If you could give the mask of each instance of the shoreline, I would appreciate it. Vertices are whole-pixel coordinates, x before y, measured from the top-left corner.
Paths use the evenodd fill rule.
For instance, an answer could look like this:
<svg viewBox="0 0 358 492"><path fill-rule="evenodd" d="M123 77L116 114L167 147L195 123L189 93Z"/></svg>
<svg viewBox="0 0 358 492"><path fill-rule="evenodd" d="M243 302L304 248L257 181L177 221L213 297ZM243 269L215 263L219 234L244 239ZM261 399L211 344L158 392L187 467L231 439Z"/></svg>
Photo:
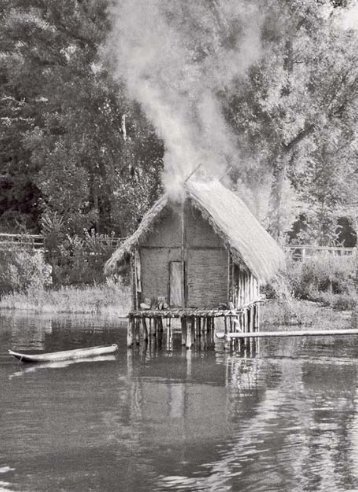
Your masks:
<svg viewBox="0 0 358 492"><path fill-rule="evenodd" d="M131 302L130 289L120 284L110 284L76 287L71 286L45 290L39 289L31 289L26 293L15 293L4 296L0 299L0 314L7 314L22 313L50 315L93 315L104 316L121 319L126 319L129 311ZM346 311L334 309L321 303L312 301L291 299L287 301L269 300L262 304L260 318L260 329L264 331L273 326L283 326L286 330L303 328L308 326L322 328L322 323L325 328L331 325L344 327L348 327L358 323L355 311Z"/></svg>
<svg viewBox="0 0 358 492"><path fill-rule="evenodd" d="M101 284L101 285L78 287L71 286L45 290L32 288L26 293L14 293L3 296L0 300L0 312L26 312L38 314L42 313L47 314L91 314L113 316L121 318L126 317L129 311L130 301L130 289L119 284Z"/></svg>

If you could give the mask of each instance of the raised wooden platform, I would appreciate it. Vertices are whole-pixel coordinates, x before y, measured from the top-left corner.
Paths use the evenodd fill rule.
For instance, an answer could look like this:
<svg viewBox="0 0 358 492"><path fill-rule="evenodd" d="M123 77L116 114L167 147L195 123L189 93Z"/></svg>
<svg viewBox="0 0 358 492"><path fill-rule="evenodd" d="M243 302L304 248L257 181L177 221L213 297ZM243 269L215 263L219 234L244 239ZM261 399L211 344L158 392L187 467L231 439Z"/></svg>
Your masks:
<svg viewBox="0 0 358 492"><path fill-rule="evenodd" d="M217 309L208 309L210 310L189 308L185 309L179 308L169 309L161 310L157 309L132 311L129 313L129 317L138 318L177 318L197 316L204 317L221 317L228 316L237 317L238 313L243 311L245 308L237 310Z"/></svg>
<svg viewBox="0 0 358 492"><path fill-rule="evenodd" d="M225 334L239 332L248 333L257 332L259 328L259 305L261 301L255 301L248 305L243 306L237 309L207 309L185 308L160 309L138 310L131 311L128 316L127 346L130 347L135 343L139 344L142 341L146 342L164 331L164 323L167 330L172 330L172 320L176 319L180 320L176 327L177 330L181 330L182 340L182 345L188 348L192 347L196 339L201 337L210 332L215 333L215 321L222 317L221 325ZM230 345L230 341L226 340L225 344Z"/></svg>

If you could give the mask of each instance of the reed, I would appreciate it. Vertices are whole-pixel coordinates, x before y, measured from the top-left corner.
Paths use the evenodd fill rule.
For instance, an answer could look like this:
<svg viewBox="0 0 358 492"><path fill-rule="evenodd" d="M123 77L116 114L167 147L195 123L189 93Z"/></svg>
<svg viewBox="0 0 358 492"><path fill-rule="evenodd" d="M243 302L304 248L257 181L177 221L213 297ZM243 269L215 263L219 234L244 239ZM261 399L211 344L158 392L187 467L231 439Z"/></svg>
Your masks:
<svg viewBox="0 0 358 492"><path fill-rule="evenodd" d="M15 310L24 310L36 312L67 313L112 314L116 316L126 316L130 308L130 292L129 288L120 284L110 283L106 283L93 286L75 287L62 287L58 289L50 289L50 290L31 288L25 293L13 293L3 296L0 301L0 309Z"/></svg>

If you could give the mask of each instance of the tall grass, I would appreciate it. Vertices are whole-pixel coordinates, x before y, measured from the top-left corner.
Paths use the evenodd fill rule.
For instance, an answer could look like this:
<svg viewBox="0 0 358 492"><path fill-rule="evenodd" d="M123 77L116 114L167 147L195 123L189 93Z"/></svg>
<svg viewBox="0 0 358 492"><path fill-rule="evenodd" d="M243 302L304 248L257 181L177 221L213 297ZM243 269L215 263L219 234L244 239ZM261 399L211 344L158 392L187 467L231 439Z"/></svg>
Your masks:
<svg viewBox="0 0 358 492"><path fill-rule="evenodd" d="M283 276L276 278L273 284L267 287L265 294L270 298L274 298L284 301L289 302L293 299L305 300L318 302L326 306L330 306L339 310L351 310L355 308L358 300L356 288L356 258L351 256L318 255L301 262L288 259L286 272Z"/></svg>
<svg viewBox="0 0 358 492"><path fill-rule="evenodd" d="M0 301L0 309L23 310L38 312L65 313L111 314L115 316L126 316L130 309L130 288L117 282L109 281L103 284L84 287L76 287L68 286L57 289L48 290L35 288L29 288L25 293L11 293L2 297Z"/></svg>
<svg viewBox="0 0 358 492"><path fill-rule="evenodd" d="M274 326L283 326L290 330L294 325L295 329L310 327L312 329L348 328L352 326L353 318L350 312L344 312L332 309L316 302L292 299L288 301L271 300L263 304L260 311L261 329L265 330L265 326L269 331Z"/></svg>

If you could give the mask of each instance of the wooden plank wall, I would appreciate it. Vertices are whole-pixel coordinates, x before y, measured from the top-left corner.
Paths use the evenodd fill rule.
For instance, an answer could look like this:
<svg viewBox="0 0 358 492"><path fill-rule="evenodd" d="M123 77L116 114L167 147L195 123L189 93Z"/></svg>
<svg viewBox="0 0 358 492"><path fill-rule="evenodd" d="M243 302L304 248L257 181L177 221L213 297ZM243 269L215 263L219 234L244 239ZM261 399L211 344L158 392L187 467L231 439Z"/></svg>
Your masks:
<svg viewBox="0 0 358 492"><path fill-rule="evenodd" d="M253 274L247 269L243 266L235 265L233 271L233 302L236 308L239 308L250 303L259 300L259 283Z"/></svg>

